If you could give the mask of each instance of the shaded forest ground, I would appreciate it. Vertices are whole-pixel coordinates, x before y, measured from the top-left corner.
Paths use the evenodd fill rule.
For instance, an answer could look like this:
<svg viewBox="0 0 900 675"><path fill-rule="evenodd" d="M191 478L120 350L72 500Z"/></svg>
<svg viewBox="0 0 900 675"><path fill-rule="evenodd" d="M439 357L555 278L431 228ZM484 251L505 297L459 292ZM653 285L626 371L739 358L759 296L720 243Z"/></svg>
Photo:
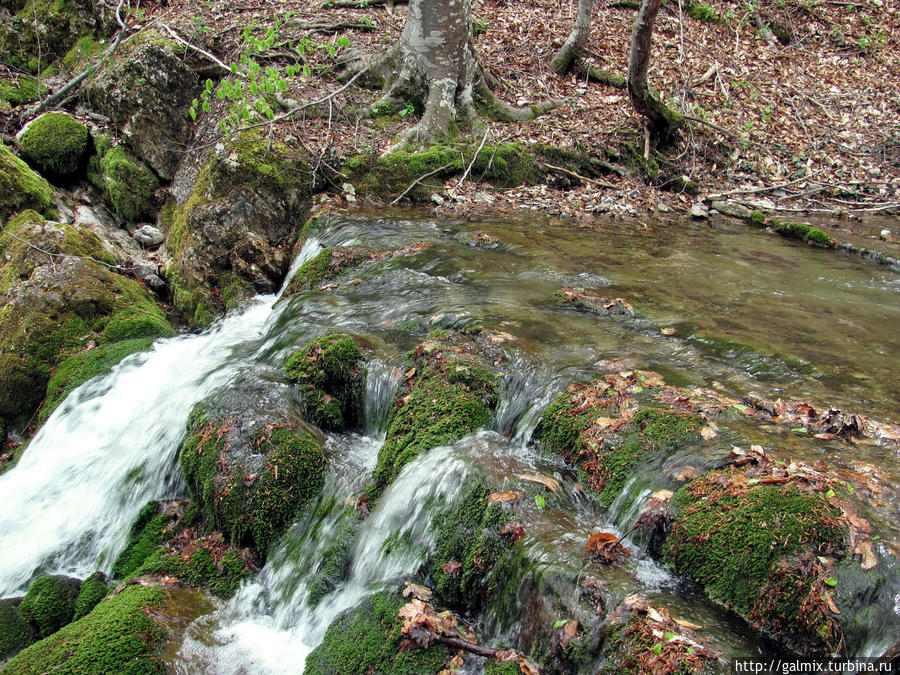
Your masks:
<svg viewBox="0 0 900 675"><path fill-rule="evenodd" d="M542 143L611 158L613 162L636 170L591 180L570 171L552 172L545 184L506 190L477 183L478 176L469 176L464 184L422 181L439 196L437 210L450 213L524 208L583 219L594 213L643 215L657 211L688 211L699 196L732 191L790 218L802 211L843 217L882 216L900 211L900 58L900 10L891 1L766 0L757 7L780 39L768 41L756 26L751 5L720 0L703 3L669 1L659 13L649 79L665 101L693 118L678 145L645 162L642 120L633 112L624 88L587 81L583 75L555 76L549 62L572 26L577 3L554 0L475 2L476 50L483 65L499 84L496 93L510 102L528 106L551 98L565 103L527 123L488 122L486 142ZM359 8L280 0L276 2L176 2L146 6L135 25L146 28L163 23L226 62L237 60L245 26L268 27L280 19L279 40L341 45L347 37L351 49L378 53L399 38L407 6L376 4ZM318 114L279 123L273 134L302 144L317 163L337 163L353 154L386 150L401 130L411 125L415 112L363 120L355 113L377 99L378 92L352 86L317 108ZM635 9L630 2L600 2L596 8L586 55L592 65L615 76L624 76ZM334 54L320 47L303 55L312 73L291 78L285 96L300 102L318 99L338 88ZM277 47L268 58L275 64L280 60ZM285 53L281 64L298 60Z"/></svg>

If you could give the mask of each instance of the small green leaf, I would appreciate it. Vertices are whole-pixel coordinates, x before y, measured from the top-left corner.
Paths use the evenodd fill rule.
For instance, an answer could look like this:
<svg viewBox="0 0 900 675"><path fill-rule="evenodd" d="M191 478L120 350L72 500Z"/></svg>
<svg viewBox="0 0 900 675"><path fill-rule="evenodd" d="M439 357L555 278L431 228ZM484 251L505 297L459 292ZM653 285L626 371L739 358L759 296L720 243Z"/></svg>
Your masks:
<svg viewBox="0 0 900 675"><path fill-rule="evenodd" d="M197 98L194 98L192 101L191 106L192 108L196 108L199 104L199 102Z"/></svg>
<svg viewBox="0 0 900 675"><path fill-rule="evenodd" d="M674 640L676 636L673 632L667 632L663 635L666 641L670 641Z"/></svg>
<svg viewBox="0 0 900 675"><path fill-rule="evenodd" d="M836 494L833 489L829 489L825 494L826 498L831 498L835 497Z"/></svg>
<svg viewBox="0 0 900 675"><path fill-rule="evenodd" d="M207 91L212 91L214 87L214 83L211 79L207 79L205 83L205 87Z"/></svg>
<svg viewBox="0 0 900 675"><path fill-rule="evenodd" d="M561 619L556 621L553 625L554 629L558 629L563 626L567 623L567 619Z"/></svg>
<svg viewBox="0 0 900 675"><path fill-rule="evenodd" d="M203 101L202 106L203 111L205 112L209 112L210 110L210 105L208 101Z"/></svg>
<svg viewBox="0 0 900 675"><path fill-rule="evenodd" d="M345 48L349 47L351 43L348 37L342 36L337 38L336 42L336 46L340 48Z"/></svg>
<svg viewBox="0 0 900 675"><path fill-rule="evenodd" d="M846 487L848 491L851 495L855 495L855 493L854 489L850 483L849 482L845 482Z"/></svg>
<svg viewBox="0 0 900 675"><path fill-rule="evenodd" d="M657 643L653 645L652 650L656 655L660 655L662 651L663 647L662 643Z"/></svg>
<svg viewBox="0 0 900 675"><path fill-rule="evenodd" d="M837 586L838 583L837 580L832 577L827 577L824 581L828 586L833 587Z"/></svg>
<svg viewBox="0 0 900 675"><path fill-rule="evenodd" d="M792 427L791 432L800 434L804 434L808 433L808 430L804 427L796 427L798 428L793 428Z"/></svg>
<svg viewBox="0 0 900 675"><path fill-rule="evenodd" d="M285 70L287 77L292 77L294 76L296 72L296 68L294 66L290 65L288 66L287 66Z"/></svg>
<svg viewBox="0 0 900 675"><path fill-rule="evenodd" d="M824 565L828 565L830 561L826 558L822 556L817 556L818 561Z"/></svg>
<svg viewBox="0 0 900 675"><path fill-rule="evenodd" d="M196 109L197 108L191 107L189 111L190 117L191 115L192 120L196 121L197 117L197 114Z"/></svg>
<svg viewBox="0 0 900 675"><path fill-rule="evenodd" d="M738 410L743 411L748 409L748 406L747 406L737 403L731 405L731 407Z"/></svg>
<svg viewBox="0 0 900 675"><path fill-rule="evenodd" d="M546 502L543 496L539 494L535 494L535 501L538 507L542 508L542 509L546 506Z"/></svg>

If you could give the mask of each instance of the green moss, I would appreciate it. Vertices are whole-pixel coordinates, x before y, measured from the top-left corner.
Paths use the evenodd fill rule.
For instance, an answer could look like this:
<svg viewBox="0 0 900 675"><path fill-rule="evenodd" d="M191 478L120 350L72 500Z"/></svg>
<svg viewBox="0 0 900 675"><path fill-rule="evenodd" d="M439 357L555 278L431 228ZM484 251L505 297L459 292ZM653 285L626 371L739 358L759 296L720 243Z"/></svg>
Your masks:
<svg viewBox="0 0 900 675"><path fill-rule="evenodd" d="M436 644L427 650L413 649L401 651L403 639L401 633L402 620L398 616L399 610L407 601L386 592L380 592L369 597L357 607L341 615L328 628L322 642L307 658L304 675L424 675L440 671L446 657L445 650Z"/></svg>
<svg viewBox="0 0 900 675"><path fill-rule="evenodd" d="M27 75L22 75L16 80L0 80L0 102L4 102L14 107L34 102L39 98L38 89L38 79Z"/></svg>
<svg viewBox="0 0 900 675"><path fill-rule="evenodd" d="M57 675L81 673L112 673L134 675L146 675L166 672L164 665L153 657L166 634L151 616L152 612L163 609L167 596L161 589L141 586L129 586L120 593L103 601L84 617L66 626L51 636L25 649L7 665L6 673L13 675L28 675L52 672Z"/></svg>
<svg viewBox="0 0 900 675"><path fill-rule="evenodd" d="M395 402L390 415L386 439L379 452L374 475L376 493L380 492L396 478L403 466L426 450L457 440L488 423L497 400L499 379L495 372L473 361L453 360L443 364L440 370L420 362L418 367L426 369L418 375L408 394Z"/></svg>
<svg viewBox="0 0 900 675"><path fill-rule="evenodd" d="M74 621L88 614L99 602L105 598L109 590L107 577L104 573L97 571L82 582L74 607Z"/></svg>
<svg viewBox="0 0 900 675"><path fill-rule="evenodd" d="M151 501L143 507L131 528L126 546L116 559L112 568L113 577L127 577L136 571L159 546L164 541L166 528L175 519L171 515L160 513L160 504L156 501Z"/></svg>
<svg viewBox="0 0 900 675"><path fill-rule="evenodd" d="M37 578L32 584L22 601L18 609L20 615L32 628L38 637L46 637L72 621L75 610L75 603L78 595L80 582L69 577L44 575Z"/></svg>
<svg viewBox="0 0 900 675"><path fill-rule="evenodd" d="M99 176L92 173L115 211L122 218L132 223L153 216L153 194L159 186L158 180L149 168L131 155L120 145L107 150L99 161Z"/></svg>
<svg viewBox="0 0 900 675"><path fill-rule="evenodd" d="M160 308L144 286L133 280L117 275L113 280L116 298L112 312L103 329L100 340L105 344L126 340L132 340L148 338L167 337L174 335L174 331Z"/></svg>
<svg viewBox="0 0 900 675"><path fill-rule="evenodd" d="M35 74L64 55L78 36L89 34L96 29L96 19L88 3L74 2L70 0L29 0L25 2L14 2L12 7L17 9L5 31L0 31L0 56L4 62L16 68Z"/></svg>
<svg viewBox="0 0 900 675"><path fill-rule="evenodd" d="M609 417L609 407L591 406L582 411L578 411L579 405L573 399L573 388L580 385L573 385L554 399L544 412L535 431L536 436L547 450L571 462L578 460L584 447L581 434L588 429L596 417Z"/></svg>
<svg viewBox="0 0 900 675"><path fill-rule="evenodd" d="M42 212L50 207L52 196L52 191L48 182L29 168L26 163L14 155L10 149L0 142L0 221L4 220L12 213L26 209L34 209Z"/></svg>
<svg viewBox="0 0 900 675"><path fill-rule="evenodd" d="M796 239L828 248L834 248L836 244L825 232L808 224L771 219L767 219L760 211L753 211L748 218L749 222L757 227L770 227L774 231L785 238Z"/></svg>
<svg viewBox="0 0 900 675"><path fill-rule="evenodd" d="M722 20L717 12L708 4L701 2L689 1L686 8L689 16L694 19L706 23L718 23Z"/></svg>
<svg viewBox="0 0 900 675"><path fill-rule="evenodd" d="M483 478L468 481L465 491L452 507L436 515L432 524L436 531L436 551L430 564L436 597L441 603L467 611L473 611L480 607L484 597L488 574L497 563L512 546L512 541L497 534L509 519L509 515L502 505L487 503L491 491ZM461 563L461 568L451 574L444 573L443 566L451 562Z"/></svg>
<svg viewBox="0 0 900 675"><path fill-rule="evenodd" d="M844 549L843 533L836 523L840 512L828 504L823 495L816 493L805 493L790 485L766 484L749 485L745 477L734 469L710 473L679 490L673 499L676 514L663 550L664 560L678 571L704 586L708 594L746 616L777 560L806 551L823 555Z"/></svg>
<svg viewBox="0 0 900 675"><path fill-rule="evenodd" d="M323 552L319 569L309 584L309 603L316 606L323 598L334 590L346 577L352 561L352 555L359 529L359 524L354 519L343 524L334 536L327 549Z"/></svg>
<svg viewBox="0 0 900 675"><path fill-rule="evenodd" d="M181 452L181 466L192 494L207 524L221 531L235 544L252 546L263 558L273 541L279 537L295 516L320 490L324 481L326 459L319 443L304 429L279 428L269 434L264 429L251 441L265 457L265 467L253 480L246 480L245 469L240 463L227 468L225 476L221 476L220 460L225 450L224 423L216 424L209 423L202 426L183 446Z"/></svg>
<svg viewBox="0 0 900 675"><path fill-rule="evenodd" d="M368 258L370 254L367 250L359 248L337 247L333 248L327 248L301 266L292 278L285 292L287 296L303 291L317 288L325 281L336 277Z"/></svg>
<svg viewBox="0 0 900 675"><path fill-rule="evenodd" d="M105 374L126 357L134 353L147 350L152 343L152 339L142 338L131 340L126 340L109 345L104 345L92 350L75 355L63 362L46 387L46 398L39 414L39 424L44 422L62 401L76 388L85 382L97 376Z"/></svg>
<svg viewBox="0 0 900 675"><path fill-rule="evenodd" d="M752 211L749 216L749 221L753 224L759 227L764 227L766 219L765 215L759 211Z"/></svg>
<svg viewBox="0 0 900 675"><path fill-rule="evenodd" d="M461 175L471 163L470 175L477 180L482 180L498 186L509 187L537 183L544 175L533 153L526 146L516 143L503 143L493 146L483 146L475 157L477 146L469 144L434 145L422 152L412 152L398 151L385 156L361 155L349 159L342 168L360 192L382 196L394 196L404 192L416 181L429 174L424 180L405 194L411 199L426 199L434 189L433 185L455 175Z"/></svg>
<svg viewBox="0 0 900 675"><path fill-rule="evenodd" d="M80 72L88 65L94 56L102 52L106 46L92 35L88 35L79 38L75 44L69 50L62 59L62 64L67 71L71 73Z"/></svg>
<svg viewBox="0 0 900 675"><path fill-rule="evenodd" d="M695 415L687 415L659 409L645 408L635 414L618 439L610 439L596 450L599 461L599 474L603 481L603 487L600 493L600 501L607 506L611 505L640 463L657 457L661 454L695 440L699 440L699 431L704 424L703 419Z"/></svg>
<svg viewBox="0 0 900 675"><path fill-rule="evenodd" d="M491 659L486 666L484 671L484 675L521 675L521 670L517 660L502 662Z"/></svg>
<svg viewBox="0 0 900 675"><path fill-rule="evenodd" d="M67 113L51 112L43 115L30 124L21 138L22 153L26 160L37 166L41 171L60 176L69 176L77 171L85 155L90 137L87 127Z"/></svg>
<svg viewBox="0 0 900 675"><path fill-rule="evenodd" d="M0 600L0 662L12 656L33 642L31 630L26 622L19 614L13 600Z"/></svg>
<svg viewBox="0 0 900 675"><path fill-rule="evenodd" d="M345 335L331 335L319 338L290 357L285 366L288 376L297 383L310 421L328 430L340 430L358 425L362 420L365 391L365 371L362 352L352 337Z"/></svg>

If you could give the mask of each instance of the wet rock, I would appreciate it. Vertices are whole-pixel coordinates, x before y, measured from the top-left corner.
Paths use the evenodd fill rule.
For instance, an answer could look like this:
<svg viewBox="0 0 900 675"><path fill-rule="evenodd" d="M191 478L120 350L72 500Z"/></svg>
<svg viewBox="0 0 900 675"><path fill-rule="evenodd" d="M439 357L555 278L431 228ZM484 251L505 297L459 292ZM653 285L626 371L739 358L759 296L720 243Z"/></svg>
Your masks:
<svg viewBox="0 0 900 675"><path fill-rule="evenodd" d="M189 419L186 440L181 448L180 461L193 500L207 526L221 531L233 544L250 546L262 557L300 511L317 495L323 484L327 461L320 441L307 430L290 404L293 399L289 386L249 374L245 380L218 392L196 406Z"/></svg>
<svg viewBox="0 0 900 675"><path fill-rule="evenodd" d="M22 210L31 209L41 212L45 211L51 204L52 191L48 182L29 168L27 164L16 156L7 146L0 142L0 224L12 213Z"/></svg>
<svg viewBox="0 0 900 675"><path fill-rule="evenodd" d="M0 316L0 357L8 367L0 370L0 413L9 429L21 428L31 417L40 401L49 396L40 419L44 419L72 388L111 367L129 353L147 347L153 337L171 335L173 331L159 308L140 284L110 271L103 265L117 262L92 232L84 227L48 222L35 212L26 211L8 221L5 231L14 235L15 239L5 238L0 273L0 297L7 309ZM56 381L52 392L46 389L51 373Z"/></svg>
<svg viewBox="0 0 900 675"><path fill-rule="evenodd" d="M48 112L35 119L24 127L17 136L24 158L42 172L52 176L69 177L81 168L88 148L90 137L87 127L67 113L57 112Z"/></svg>
<svg viewBox="0 0 900 675"><path fill-rule="evenodd" d="M134 36L122 44L110 61L85 87L86 94L94 109L110 118L136 156L151 167L156 174L165 180L171 180L183 151L190 138L190 127L186 112L198 90L201 64L187 48L155 30L151 29Z"/></svg>
<svg viewBox="0 0 900 675"><path fill-rule="evenodd" d="M144 673L160 672L160 658L167 643L176 642L190 621L211 610L211 604L195 591L154 585L129 585L102 601L92 612L22 651L7 666L8 672L34 674L47 672Z"/></svg>
<svg viewBox="0 0 900 675"><path fill-rule="evenodd" d="M36 637L43 638L55 632L72 621L75 613L75 606L82 581L75 578L58 575L45 575L37 578L32 584L18 608L19 615L29 624Z"/></svg>
<svg viewBox="0 0 900 675"><path fill-rule="evenodd" d="M735 202L722 200L712 201L711 208L723 214L742 219L750 218L751 210L744 206Z"/></svg>
<svg viewBox="0 0 900 675"><path fill-rule="evenodd" d="M709 216L709 211L705 205L701 202L697 202L692 205L690 212L690 216L694 219L707 219Z"/></svg>
<svg viewBox="0 0 900 675"><path fill-rule="evenodd" d="M145 224L136 230L132 235L135 240L143 246L149 248L154 248L159 246L165 241L165 235L153 225Z"/></svg>
<svg viewBox="0 0 900 675"><path fill-rule="evenodd" d="M352 337L345 335L333 335L319 338L291 356L286 363L285 368L288 375L297 385L302 397L307 417L310 421L324 429L336 431L357 427L362 421L364 412L365 384L366 373L361 350Z"/></svg>
<svg viewBox="0 0 900 675"><path fill-rule="evenodd" d="M556 291L555 296L560 303L589 313L601 316L621 316L632 319L636 314L632 305L622 298L604 297L594 291L568 287Z"/></svg>
<svg viewBox="0 0 900 675"><path fill-rule="evenodd" d="M437 330L432 332L427 340L418 346L407 364L406 377L390 414L386 439L379 453L373 476L375 484L371 494L376 495L395 479L404 465L426 450L454 441L486 424L499 400L499 369L506 356L491 342L489 331L473 331L469 335Z"/></svg>
<svg viewBox="0 0 900 675"><path fill-rule="evenodd" d="M167 237L167 248L172 257L166 276L172 287L175 307L196 327L205 326L225 307L224 298L239 298L255 292L270 293L278 289L289 267L298 224L304 220L309 208L310 175L299 152L276 142L270 147L266 140L255 136L244 135L220 147L217 155L210 157L196 175L191 193L180 203L167 205L161 214L160 225Z"/></svg>

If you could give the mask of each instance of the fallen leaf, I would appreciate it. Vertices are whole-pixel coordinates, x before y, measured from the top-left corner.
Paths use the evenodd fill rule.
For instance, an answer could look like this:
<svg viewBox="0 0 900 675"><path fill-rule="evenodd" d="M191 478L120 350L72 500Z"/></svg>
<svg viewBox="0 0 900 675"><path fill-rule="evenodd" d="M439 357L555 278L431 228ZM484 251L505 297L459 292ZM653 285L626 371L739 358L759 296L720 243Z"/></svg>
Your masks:
<svg viewBox="0 0 900 675"><path fill-rule="evenodd" d="M860 554L862 558L861 563L862 570L870 570L877 566L877 558L874 552L871 540L866 539L857 543L853 551L854 554Z"/></svg>
<svg viewBox="0 0 900 675"><path fill-rule="evenodd" d="M678 625L689 630L693 630L695 631L700 630L704 627L702 625L698 625L683 619L673 618L673 621Z"/></svg>
<svg viewBox="0 0 900 675"><path fill-rule="evenodd" d="M560 647L565 648L577 634L578 630L579 622L575 620L567 620L562 628L563 636L560 641Z"/></svg>
<svg viewBox="0 0 900 675"><path fill-rule="evenodd" d="M441 566L442 573L449 575L454 575L461 569L462 565L459 561L448 561Z"/></svg>
<svg viewBox="0 0 900 675"><path fill-rule="evenodd" d="M416 372L416 368L414 367L413 367L405 373L405 378L409 379L410 378L414 376Z"/></svg>
<svg viewBox="0 0 900 675"><path fill-rule="evenodd" d="M513 520L508 522L503 526L498 533L501 536L512 536L513 544L517 543L521 538L525 535L526 531L522 524L518 521Z"/></svg>
<svg viewBox="0 0 900 675"><path fill-rule="evenodd" d="M672 327L665 327L667 328L662 328L660 332L664 335L671 335L675 334L676 330L676 328Z"/></svg>
<svg viewBox="0 0 900 675"><path fill-rule="evenodd" d="M829 609L832 613L840 615L841 613L834 602L830 593L826 592L822 594L822 598L825 602Z"/></svg>
<svg viewBox="0 0 900 675"><path fill-rule="evenodd" d="M701 437L705 440L711 440L715 439L718 435L717 431L713 427L709 426L704 426L700 431Z"/></svg>
<svg viewBox="0 0 900 675"><path fill-rule="evenodd" d="M426 587L407 581L404 589L402 592L402 596L406 598L412 597L425 602L429 602L432 596L432 591Z"/></svg>
<svg viewBox="0 0 900 675"><path fill-rule="evenodd" d="M585 547L591 554L594 561L606 564L613 563L621 557L630 558L631 554L629 550L621 545L619 538L616 534L601 532L596 532L590 534Z"/></svg>
<svg viewBox="0 0 900 675"><path fill-rule="evenodd" d="M693 479L699 476L699 471L696 467L690 466L678 468L673 472L673 476L677 481L682 482Z"/></svg>
<svg viewBox="0 0 900 675"><path fill-rule="evenodd" d="M554 493L558 490L560 485L558 481L552 478L534 474L520 474L516 476L521 480L541 484Z"/></svg>
<svg viewBox="0 0 900 675"><path fill-rule="evenodd" d="M504 491L491 493L488 498L488 503L498 503L516 501L524 499L526 493L516 490L514 491Z"/></svg>
<svg viewBox="0 0 900 675"><path fill-rule="evenodd" d="M659 490L653 493L651 497L653 499L661 501L661 502L668 501L674 494L672 491L663 489L665 490Z"/></svg>

